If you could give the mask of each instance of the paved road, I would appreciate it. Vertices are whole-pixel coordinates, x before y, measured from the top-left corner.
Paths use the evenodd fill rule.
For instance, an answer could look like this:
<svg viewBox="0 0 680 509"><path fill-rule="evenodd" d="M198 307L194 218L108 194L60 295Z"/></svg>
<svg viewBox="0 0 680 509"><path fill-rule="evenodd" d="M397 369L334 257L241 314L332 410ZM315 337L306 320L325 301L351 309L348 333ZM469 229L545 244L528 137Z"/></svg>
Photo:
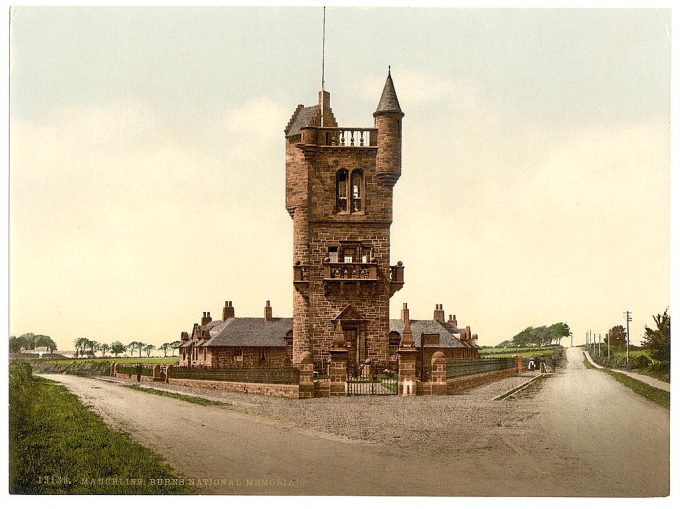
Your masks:
<svg viewBox="0 0 680 509"><path fill-rule="evenodd" d="M61 382L113 426L129 433L138 441L158 452L188 477L225 479L226 485L206 490L213 493L234 494L329 495L594 496L664 496L669 490L669 412L636 395L604 373L583 368L581 350L570 349L568 368L545 380L536 395L512 401L474 403L457 396L420 398L418 404L400 405L397 397L364 398L352 407L370 412L373 405L394 406L395 410L432 408L443 422L429 430L406 418L400 436L419 435L420 443L401 441L396 446L346 439L301 428L302 424L286 425L233 409L201 406L134 390L104 381L64 375L43 375ZM460 415L440 412L444 409L460 407ZM261 486L262 478L273 485Z"/></svg>
<svg viewBox="0 0 680 509"><path fill-rule="evenodd" d="M596 369L587 369L583 363L583 351L579 348L569 348L567 352L568 366L565 371L547 381L535 400L541 407L539 422L565 446L564 454L578 454L596 471L599 478L584 485L584 494L607 496L664 496L669 493L670 415L668 411L638 395L605 373Z"/></svg>
<svg viewBox="0 0 680 509"><path fill-rule="evenodd" d="M614 369L608 368L612 371L614 371L636 379L654 387L658 388L667 392L670 392L670 383L665 382L646 375L635 372L618 369ZM594 366L599 369L605 369L604 367L596 363L592 358L588 351L584 351L585 356L587 357L590 363Z"/></svg>

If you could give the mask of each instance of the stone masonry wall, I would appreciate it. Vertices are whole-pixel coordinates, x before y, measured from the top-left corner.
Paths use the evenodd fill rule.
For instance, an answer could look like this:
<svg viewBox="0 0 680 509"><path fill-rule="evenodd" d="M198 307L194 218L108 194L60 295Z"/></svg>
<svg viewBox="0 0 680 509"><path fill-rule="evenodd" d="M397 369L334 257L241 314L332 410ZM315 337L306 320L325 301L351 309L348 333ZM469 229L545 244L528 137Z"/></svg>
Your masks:
<svg viewBox="0 0 680 509"><path fill-rule="evenodd" d="M464 390L491 382L495 380L515 375L517 371L515 367L503 370L477 374L447 379L447 394L454 394Z"/></svg>
<svg viewBox="0 0 680 509"><path fill-rule="evenodd" d="M229 392L237 392L249 394L259 394L286 398L299 399L299 385L275 384L266 384L220 381L180 379L174 379L171 377L168 384L179 386L203 388L217 389Z"/></svg>

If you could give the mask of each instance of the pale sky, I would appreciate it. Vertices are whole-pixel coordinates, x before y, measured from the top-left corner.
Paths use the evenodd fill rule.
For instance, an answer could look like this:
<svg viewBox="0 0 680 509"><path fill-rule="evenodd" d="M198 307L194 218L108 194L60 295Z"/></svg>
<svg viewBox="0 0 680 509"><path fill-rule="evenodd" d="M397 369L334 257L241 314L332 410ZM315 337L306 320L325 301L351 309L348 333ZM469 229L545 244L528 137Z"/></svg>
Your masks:
<svg viewBox="0 0 680 509"><path fill-rule="evenodd" d="M644 325L669 305L670 159L670 10L502 10L329 8L327 12L326 84L339 125L371 126L389 64L403 112L403 174L395 189L391 262L404 261L406 284L391 300L391 317L398 317L401 304L408 301L412 318L431 318L436 302L478 334L482 345L495 345L527 327L566 321L581 344L588 328L603 334L613 325L624 324L623 311L633 311L631 341L639 343ZM233 300L237 316L261 316L265 300L271 300L275 316L292 316L292 222L284 207L284 128L297 104L314 105L321 84L321 8L18 8L12 13L10 87L10 335L32 332L52 335L61 350L72 350L74 339L82 336L102 342L140 340L158 345L176 339L207 311L219 319L224 300Z"/></svg>

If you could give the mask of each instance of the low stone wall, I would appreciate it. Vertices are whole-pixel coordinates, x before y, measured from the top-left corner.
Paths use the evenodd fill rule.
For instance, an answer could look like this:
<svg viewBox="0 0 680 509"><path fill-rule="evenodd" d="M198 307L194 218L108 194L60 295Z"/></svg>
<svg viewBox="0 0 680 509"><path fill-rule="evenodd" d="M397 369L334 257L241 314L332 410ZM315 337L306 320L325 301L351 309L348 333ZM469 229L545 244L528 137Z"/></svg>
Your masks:
<svg viewBox="0 0 680 509"><path fill-rule="evenodd" d="M136 380L136 375L134 374L130 374L117 372L113 375L117 378L129 379ZM154 381L153 378L154 377L142 375L140 378L140 381L149 382Z"/></svg>
<svg viewBox="0 0 680 509"><path fill-rule="evenodd" d="M191 387L216 389L231 392L251 394L259 394L278 397L297 399L300 397L300 385L248 383L240 382L220 381L185 379L174 379L171 377L168 383L172 385Z"/></svg>
<svg viewBox="0 0 680 509"><path fill-rule="evenodd" d="M330 379L323 379L314 381L314 397L319 398L330 397Z"/></svg>
<svg viewBox="0 0 680 509"><path fill-rule="evenodd" d="M517 375L517 369L513 367L504 370L481 373L453 378L446 380L447 394L453 394L506 377ZM423 394L428 394L427 389L423 387ZM428 383L422 384L427 385Z"/></svg>

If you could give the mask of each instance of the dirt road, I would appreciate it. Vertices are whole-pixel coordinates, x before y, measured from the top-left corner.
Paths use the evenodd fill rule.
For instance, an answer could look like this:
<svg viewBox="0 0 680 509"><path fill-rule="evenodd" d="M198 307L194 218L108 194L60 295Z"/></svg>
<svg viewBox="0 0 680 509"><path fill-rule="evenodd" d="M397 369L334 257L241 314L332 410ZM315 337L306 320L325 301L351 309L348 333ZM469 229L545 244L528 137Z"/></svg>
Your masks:
<svg viewBox="0 0 680 509"><path fill-rule="evenodd" d="M206 489L210 493L239 494L323 495L594 496L661 496L668 492L669 412L639 397L603 373L583 368L580 350L569 351L569 368L545 381L535 395L511 401L490 401L488 389L461 396L411 398L379 397L294 401L263 397L234 397L234 405L228 408L202 406L132 390L106 381L61 375L44 375L63 383L110 424L157 451L188 477L219 479L223 485Z"/></svg>
<svg viewBox="0 0 680 509"><path fill-rule="evenodd" d="M590 481L601 489L604 496L663 496L669 493L670 413L661 407L643 398L598 369L586 369L583 363L583 350L571 347L567 351L568 367L563 374L550 380L535 398L536 403L540 405L539 422L564 445L566 454L582 454L598 473L599 482Z"/></svg>

